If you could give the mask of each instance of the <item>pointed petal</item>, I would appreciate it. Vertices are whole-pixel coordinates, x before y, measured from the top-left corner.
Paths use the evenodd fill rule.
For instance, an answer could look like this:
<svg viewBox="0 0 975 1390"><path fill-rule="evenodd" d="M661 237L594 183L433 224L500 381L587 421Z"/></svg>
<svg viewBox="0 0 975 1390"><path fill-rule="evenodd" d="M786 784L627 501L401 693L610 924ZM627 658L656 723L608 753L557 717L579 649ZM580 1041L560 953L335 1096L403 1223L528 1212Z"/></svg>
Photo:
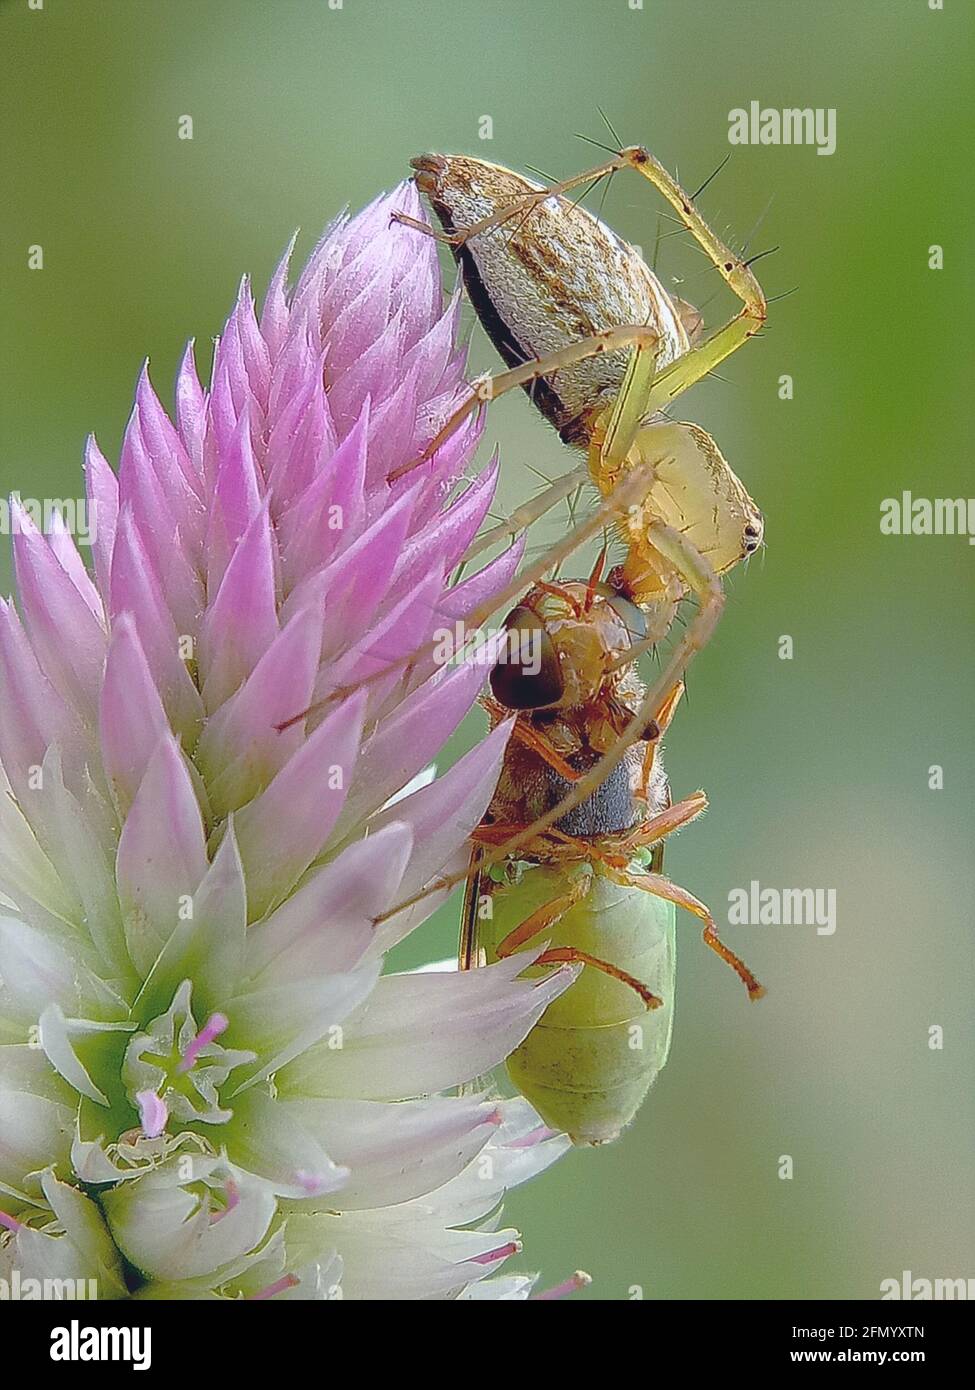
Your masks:
<svg viewBox="0 0 975 1390"><path fill-rule="evenodd" d="M297 725L283 729L279 726L311 704L321 651L322 611L320 604L298 611L271 643L243 685L209 719L195 751L194 760L207 780L210 800L216 814L222 815L243 805L264 788L304 742L304 731Z"/></svg>
<svg viewBox="0 0 975 1390"><path fill-rule="evenodd" d="M278 633L274 552L269 515L266 508L262 508L234 553L223 576L218 592L206 616L201 633L200 654L204 699L209 711L217 709L247 678Z"/></svg>
<svg viewBox="0 0 975 1390"><path fill-rule="evenodd" d="M232 819L219 847L192 898L191 910L184 914L156 960L135 1003L139 1016L144 1018L163 1013L181 981L193 980L193 1008L201 1018L228 1006L242 972L246 935L247 912L246 889Z"/></svg>
<svg viewBox="0 0 975 1390"><path fill-rule="evenodd" d="M125 822L120 836L116 872L128 950L136 969L145 977L179 922L184 905L191 900L207 868L206 838L200 809L182 753L174 737L165 736L154 753Z"/></svg>
<svg viewBox="0 0 975 1390"><path fill-rule="evenodd" d="M341 828L352 827L362 817L379 806L432 759L442 745L448 732L455 729L474 702L496 657L497 644L493 639L484 646L484 663L471 661L452 668L445 668L401 704L364 746L356 770L356 780L343 816Z"/></svg>
<svg viewBox="0 0 975 1390"><path fill-rule="evenodd" d="M261 987L351 969L374 944L376 933L374 921L394 900L413 845L410 829L394 822L379 832L347 847L336 859L318 871L264 922L251 927L247 937L246 969L254 984Z"/></svg>
<svg viewBox="0 0 975 1390"><path fill-rule="evenodd" d="M106 643L105 629L95 617L28 514L16 502L12 507L14 564L18 588L33 646L45 673L67 702L75 708L86 722L93 723Z"/></svg>
<svg viewBox="0 0 975 1390"><path fill-rule="evenodd" d="M412 829L414 850L397 894L399 901L407 900L447 869L450 858L460 850L467 855L466 841L483 818L495 789L502 764L507 740L514 722L513 718L498 726L439 778L381 812L369 822L371 832L392 822L402 822ZM429 903L422 902L387 920L380 929L381 948L387 950L408 934L429 912Z"/></svg>
<svg viewBox="0 0 975 1390"><path fill-rule="evenodd" d="M121 815L126 814L141 783L147 766L160 741L169 731L169 724L131 613L119 614L113 625L99 703L99 725L104 769Z"/></svg>
<svg viewBox="0 0 975 1390"><path fill-rule="evenodd" d="M106 602L110 589L111 560L119 507L118 483L114 472L104 457L92 434L87 441L84 468L85 472L89 530L91 535L95 570L100 591Z"/></svg>
<svg viewBox="0 0 975 1390"><path fill-rule="evenodd" d="M311 1048L278 1077L279 1094L392 1100L440 1091L488 1072L516 1047L554 997L570 985L578 972L573 968L560 968L541 980L519 981L515 977L531 963L530 952L469 972L383 976L365 1007L346 1024L341 1050L322 1045Z"/></svg>
<svg viewBox="0 0 975 1390"><path fill-rule="evenodd" d="M236 815L238 841L247 879L250 918L255 921L292 889L300 876L323 849L345 801L356 758L361 733L365 696L361 693L344 702L327 717L260 795Z"/></svg>

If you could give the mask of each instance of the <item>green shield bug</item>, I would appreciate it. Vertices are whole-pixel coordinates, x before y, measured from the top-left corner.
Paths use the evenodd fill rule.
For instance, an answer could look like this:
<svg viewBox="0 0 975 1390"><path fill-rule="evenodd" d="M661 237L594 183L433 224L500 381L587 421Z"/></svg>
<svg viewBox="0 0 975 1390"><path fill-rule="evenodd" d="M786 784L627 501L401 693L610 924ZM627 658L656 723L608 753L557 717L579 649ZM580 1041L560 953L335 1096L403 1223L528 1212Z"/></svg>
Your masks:
<svg viewBox="0 0 975 1390"><path fill-rule="evenodd" d="M551 1127L566 1131L578 1145L614 1140L631 1120L667 1058L673 1020L675 961L675 906L683 906L704 921L704 940L738 973L753 1000L765 992L745 965L720 940L710 910L662 873L663 838L700 814L707 804L702 791L672 805L658 745L683 689L674 687L659 718L613 762L612 749L642 703L643 686L632 661L623 661L644 629L642 611L610 585L599 582L599 564L589 580L536 585L507 618L512 642L491 675L492 698L484 702L494 723L518 711L495 796L477 832L462 926L459 964L465 970L533 948L531 971L570 961L581 966L580 975L549 1008L507 1062L510 1078ZM565 793L595 771L595 790L573 807Z"/></svg>

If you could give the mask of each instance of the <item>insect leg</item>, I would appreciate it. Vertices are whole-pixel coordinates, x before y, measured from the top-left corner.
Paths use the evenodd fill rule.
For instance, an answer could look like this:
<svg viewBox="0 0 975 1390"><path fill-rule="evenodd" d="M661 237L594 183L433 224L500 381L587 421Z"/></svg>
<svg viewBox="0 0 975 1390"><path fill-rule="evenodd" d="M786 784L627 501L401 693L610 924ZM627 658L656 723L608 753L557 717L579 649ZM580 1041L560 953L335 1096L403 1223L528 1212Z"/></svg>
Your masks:
<svg viewBox="0 0 975 1390"><path fill-rule="evenodd" d="M649 1011L662 1006L663 1000L658 996L653 994L642 982L613 964L574 947L566 946L547 949L532 962L541 965L550 964L579 963L590 966L632 988L640 997Z"/></svg>
<svg viewBox="0 0 975 1390"><path fill-rule="evenodd" d="M541 906L505 937L496 948L498 958L503 959L513 954L552 925L589 892L591 884L590 874L584 874L578 878L569 892ZM579 963L590 966L626 984L638 993L648 1009L658 1008L663 1001L638 980L615 965L574 947L561 946L546 949L531 963L538 965L569 963Z"/></svg>
<svg viewBox="0 0 975 1390"><path fill-rule="evenodd" d="M727 947L719 937L715 920L709 909L689 892L661 874L639 874L603 869L605 873L615 881L638 888L684 908L704 922L703 940L721 959L733 969L745 985L750 999L757 1000L763 997L766 991L740 958Z"/></svg>
<svg viewBox="0 0 975 1390"><path fill-rule="evenodd" d="M439 240L459 250L465 243L502 225L517 216L527 217L534 208L551 197L561 195L589 180L599 181L616 168L624 167L617 158L612 164L598 166L591 170L543 188L530 188L485 217L467 226L448 233L435 233L428 225L399 212L394 212L390 219L425 233L430 233ZM429 161L436 160L437 156L421 155L410 161L413 168L417 170L416 184L425 191L429 191L423 177L429 173Z"/></svg>
<svg viewBox="0 0 975 1390"><path fill-rule="evenodd" d="M625 374L611 411L604 436L598 428L594 433L589 465L592 478L602 494L606 495L617 481L621 470L625 465L643 419L647 413L647 402L655 372L656 348L647 343L634 343Z"/></svg>
<svg viewBox="0 0 975 1390"><path fill-rule="evenodd" d="M582 774L571 766L539 731L519 721L513 727L511 738L536 752L543 761L555 771L566 781L571 783L578 780Z"/></svg>
<svg viewBox="0 0 975 1390"><path fill-rule="evenodd" d="M631 851L640 847L654 844L691 822L708 808L708 800L705 792L700 790L661 810L631 832L621 846L624 851Z"/></svg>
<svg viewBox="0 0 975 1390"><path fill-rule="evenodd" d="M691 349L662 371L655 381L648 405L648 413L660 410L686 389L702 378L762 328L767 318L767 304L764 291L747 263L723 242L704 220L687 194L653 155L643 147L633 146L621 151L619 157L623 167L630 167L653 184L673 208L744 306L738 315L699 346Z"/></svg>
<svg viewBox="0 0 975 1390"><path fill-rule="evenodd" d="M588 468L580 467L557 478L536 497L518 507L504 520L478 536L465 553L463 559L467 562L495 544L513 537L537 521L561 501L568 497L582 485L590 481Z"/></svg>
<svg viewBox="0 0 975 1390"><path fill-rule="evenodd" d="M392 483L431 458L472 412L503 394L583 360L629 347L640 348L641 370L645 372L647 359L653 362L660 343L659 334L647 325L622 325L608 328L501 373L483 376L471 384L471 393L453 413L416 460L405 463L388 475L387 481Z"/></svg>
<svg viewBox="0 0 975 1390"><path fill-rule="evenodd" d="M577 877L569 891L539 907L517 927L507 934L496 947L496 955L502 959L512 955L530 941L550 927L590 892L591 877L587 872Z"/></svg>
<svg viewBox="0 0 975 1390"><path fill-rule="evenodd" d="M465 972L483 964L483 953L479 944L477 927L480 898L481 874L480 868L481 852L480 847L475 843L471 853L465 895L460 938L458 949L458 969Z"/></svg>
<svg viewBox="0 0 975 1390"><path fill-rule="evenodd" d="M684 693L684 684L682 680L674 686L656 719L659 737L648 741L641 771L640 793L643 800L647 801L657 750L662 736L671 723L678 704Z"/></svg>
<svg viewBox="0 0 975 1390"><path fill-rule="evenodd" d="M666 706L674 686L680 682L694 654L703 648L710 638L723 610L725 597L720 581L711 564L680 531L659 521L651 521L647 528L647 536L650 546L671 565L699 599L697 612L681 638L675 645L661 674L651 687L641 707L641 714L646 720L655 719ZM655 643L650 639L634 644L617 662L618 666L629 664Z"/></svg>

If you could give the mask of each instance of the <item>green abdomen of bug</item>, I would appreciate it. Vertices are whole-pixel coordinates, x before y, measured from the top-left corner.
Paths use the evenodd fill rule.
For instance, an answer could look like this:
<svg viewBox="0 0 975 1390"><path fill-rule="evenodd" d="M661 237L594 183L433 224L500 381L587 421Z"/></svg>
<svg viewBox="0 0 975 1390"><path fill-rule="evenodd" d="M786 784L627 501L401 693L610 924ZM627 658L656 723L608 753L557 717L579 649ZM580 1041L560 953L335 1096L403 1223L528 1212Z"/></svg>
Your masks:
<svg viewBox="0 0 975 1390"><path fill-rule="evenodd" d="M575 1143L592 1145L613 1141L634 1116L650 1086L667 1060L673 1023L675 964L675 907L670 903L635 888L615 883L582 861L547 865L522 863L519 874L491 886L491 919L481 923L481 943L490 961L496 959L497 944L529 916L566 893L580 874L592 875L590 891L547 928L542 937L552 947L571 946L607 961L644 983L663 1003L649 1011L631 986L598 970L583 966L577 979L546 1011L506 1064L512 1083L534 1106L548 1126L568 1133ZM548 967L533 967L527 974L543 974ZM537 938L526 949L538 952Z"/></svg>

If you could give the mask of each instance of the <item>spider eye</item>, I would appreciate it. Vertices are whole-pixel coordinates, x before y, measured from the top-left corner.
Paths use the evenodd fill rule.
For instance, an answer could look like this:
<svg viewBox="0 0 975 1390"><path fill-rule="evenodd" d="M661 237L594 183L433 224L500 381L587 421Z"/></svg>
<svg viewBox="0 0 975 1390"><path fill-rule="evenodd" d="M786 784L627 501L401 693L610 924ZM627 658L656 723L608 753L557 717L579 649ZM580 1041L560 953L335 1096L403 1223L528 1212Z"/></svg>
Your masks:
<svg viewBox="0 0 975 1390"><path fill-rule="evenodd" d="M511 612L505 622L508 637L502 657L491 671L490 682L495 699L511 710L539 709L557 703L565 690L555 648L539 616L522 604Z"/></svg>

